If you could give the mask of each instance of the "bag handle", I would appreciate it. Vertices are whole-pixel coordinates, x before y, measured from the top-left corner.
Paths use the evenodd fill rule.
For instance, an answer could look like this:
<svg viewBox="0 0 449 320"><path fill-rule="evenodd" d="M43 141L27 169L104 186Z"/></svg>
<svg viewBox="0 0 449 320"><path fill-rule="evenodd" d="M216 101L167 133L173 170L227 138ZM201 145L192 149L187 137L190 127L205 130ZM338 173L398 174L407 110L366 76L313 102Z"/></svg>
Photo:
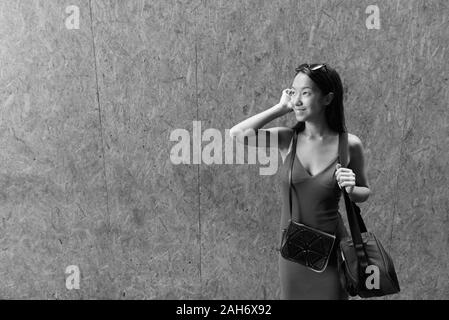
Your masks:
<svg viewBox="0 0 449 320"><path fill-rule="evenodd" d="M359 263L363 271L368 266L366 250L362 238L361 233L367 232L366 226L360 213L360 208L352 201L350 199L345 187L341 187L344 198L345 205L352 239L357 255ZM339 162L342 167L346 167L348 156L348 133L343 131L339 151Z"/></svg>

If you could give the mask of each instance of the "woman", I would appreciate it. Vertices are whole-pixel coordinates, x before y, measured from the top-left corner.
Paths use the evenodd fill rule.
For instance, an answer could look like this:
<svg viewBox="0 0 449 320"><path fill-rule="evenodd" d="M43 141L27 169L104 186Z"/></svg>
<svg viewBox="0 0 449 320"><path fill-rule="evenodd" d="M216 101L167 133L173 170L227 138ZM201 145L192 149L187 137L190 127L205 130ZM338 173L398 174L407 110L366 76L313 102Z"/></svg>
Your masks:
<svg viewBox="0 0 449 320"><path fill-rule="evenodd" d="M348 293L341 287L337 266L337 255L338 241L348 234L339 211L339 201L341 194L341 188L345 187L350 199L355 202L365 202L370 195L364 164L364 153L362 143L358 137L348 133L348 164L338 164L338 147L342 137L341 133L346 132L344 117L342 82L337 72L326 64L303 64L295 69L296 73L291 89L285 89L278 104L235 125L230 131L231 136L241 143L257 145L257 139L245 139L264 130L266 141L263 148L277 148L283 160L280 172L282 179L282 198L283 202L280 231L287 227L290 216L288 202L289 187L288 172L291 157L295 157L293 165L292 176L294 187L293 191L292 219L298 222L300 208L302 223L327 232L336 233L336 242L325 271L321 273L317 273L302 265L285 259L279 254L279 272L281 283L281 299L348 299ZM260 129L270 121L293 111L298 123L291 128L285 127L275 127L267 129ZM296 155L291 154L293 135L297 133ZM278 145L270 147L270 137L274 134Z"/></svg>

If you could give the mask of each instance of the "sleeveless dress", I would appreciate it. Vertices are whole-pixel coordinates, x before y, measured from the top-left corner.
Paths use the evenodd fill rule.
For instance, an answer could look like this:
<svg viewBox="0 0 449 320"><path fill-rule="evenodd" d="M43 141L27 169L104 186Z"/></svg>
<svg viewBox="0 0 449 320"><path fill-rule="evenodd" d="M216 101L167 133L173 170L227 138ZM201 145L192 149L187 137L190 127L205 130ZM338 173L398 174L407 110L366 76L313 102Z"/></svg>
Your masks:
<svg viewBox="0 0 449 320"><path fill-rule="evenodd" d="M321 274L311 270L301 264L284 259L279 252L279 273L281 285L281 299L295 300L300 299L334 300L341 299L348 299L347 291L341 286L337 269L337 249L340 239L348 234L339 211L339 202L341 191L335 178L336 165L338 161L338 156L323 170L312 177L302 165L297 155L292 153L292 138L289 150L280 170L281 176L282 211L280 227L279 242L281 242L282 230L287 227L290 218L289 205L289 182L288 171L291 164L291 156L295 157L292 170L292 183L295 187L292 191L292 220L301 222L307 225L336 235L336 240L326 269ZM298 197L301 213L301 220L299 220L298 203ZM339 150L341 145L342 133L339 137Z"/></svg>

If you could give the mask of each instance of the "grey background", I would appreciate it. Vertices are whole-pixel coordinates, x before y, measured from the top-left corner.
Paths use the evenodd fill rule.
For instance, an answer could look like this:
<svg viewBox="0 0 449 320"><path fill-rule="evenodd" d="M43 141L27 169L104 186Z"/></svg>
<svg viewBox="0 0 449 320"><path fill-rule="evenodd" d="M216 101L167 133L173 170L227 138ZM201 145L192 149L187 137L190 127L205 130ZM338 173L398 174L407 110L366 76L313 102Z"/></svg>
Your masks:
<svg viewBox="0 0 449 320"><path fill-rule="evenodd" d="M279 285L276 248L280 214L279 176L259 176L259 165L172 164L169 155L174 143L169 140L170 132L179 127L192 131L192 120L202 121L202 128L228 129L238 122L278 103L282 90L292 84L295 65L304 62L326 62L336 68L344 82L347 129L360 138L365 146L368 177L373 194L361 207L368 228L379 237L394 260L403 292L385 299L449 299L448 236L448 54L448 1L140 1L75 0L65 1L4 1L0 2L0 299L279 299ZM77 265L81 271L80 290L66 290L66 266ZM368 30L365 25L367 5L379 5L381 30ZM80 30L67 30L65 7L76 4L80 9ZM286 116L266 126L294 125L293 116Z"/></svg>

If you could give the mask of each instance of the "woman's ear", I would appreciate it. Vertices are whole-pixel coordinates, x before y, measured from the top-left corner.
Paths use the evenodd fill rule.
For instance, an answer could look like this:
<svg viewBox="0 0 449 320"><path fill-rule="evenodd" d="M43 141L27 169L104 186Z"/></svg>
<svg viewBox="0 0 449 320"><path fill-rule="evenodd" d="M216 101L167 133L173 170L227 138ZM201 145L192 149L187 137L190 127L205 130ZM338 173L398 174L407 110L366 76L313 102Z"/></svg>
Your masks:
<svg viewBox="0 0 449 320"><path fill-rule="evenodd" d="M333 92L329 92L325 97L325 98L324 102L327 107L332 101L334 96L334 93Z"/></svg>

